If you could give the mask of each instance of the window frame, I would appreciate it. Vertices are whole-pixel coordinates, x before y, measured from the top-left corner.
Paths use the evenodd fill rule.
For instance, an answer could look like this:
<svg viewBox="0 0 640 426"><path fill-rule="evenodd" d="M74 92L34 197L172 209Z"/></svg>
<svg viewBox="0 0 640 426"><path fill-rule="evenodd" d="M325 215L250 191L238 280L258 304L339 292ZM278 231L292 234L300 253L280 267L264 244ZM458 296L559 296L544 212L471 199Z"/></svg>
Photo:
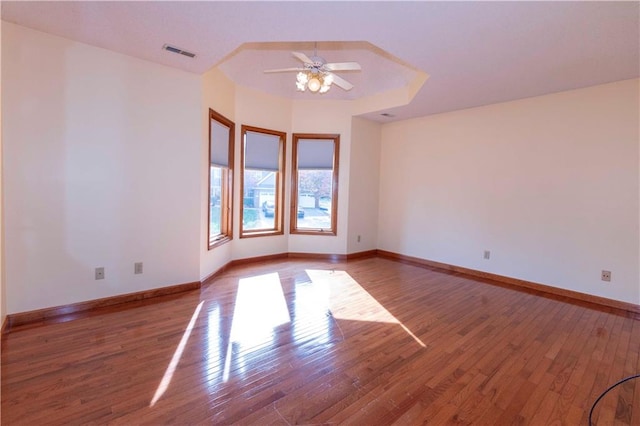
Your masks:
<svg viewBox="0 0 640 426"><path fill-rule="evenodd" d="M284 235L284 187L286 167L286 132L262 128L246 125L241 125L241 154L240 169L239 173L240 177L240 224L239 239L265 236ZM275 176L274 227L272 228L249 230L244 230L244 204L245 160L246 138L247 132L260 133L279 137L278 171Z"/></svg>
<svg viewBox="0 0 640 426"><path fill-rule="evenodd" d="M207 249L210 250L233 239L233 181L234 157L235 135L235 123L209 107L208 134L209 136L207 164L208 184L207 189L208 193L207 197L208 201L207 230ZM211 156L212 152L211 133L212 132L211 125L212 119L229 129L228 148L228 166L222 169L221 184L222 193L221 196L221 219L220 223L221 229L220 233L212 238L211 233L211 208L212 204L211 193Z"/></svg>
<svg viewBox="0 0 640 426"><path fill-rule="evenodd" d="M292 162L291 185L290 220L290 234L307 235L337 236L337 217L339 173L340 134L322 134L292 133ZM300 140L310 140L325 140L332 141L334 145L333 166L332 174L331 229L315 228L297 228L298 215L297 217L298 208L298 144Z"/></svg>

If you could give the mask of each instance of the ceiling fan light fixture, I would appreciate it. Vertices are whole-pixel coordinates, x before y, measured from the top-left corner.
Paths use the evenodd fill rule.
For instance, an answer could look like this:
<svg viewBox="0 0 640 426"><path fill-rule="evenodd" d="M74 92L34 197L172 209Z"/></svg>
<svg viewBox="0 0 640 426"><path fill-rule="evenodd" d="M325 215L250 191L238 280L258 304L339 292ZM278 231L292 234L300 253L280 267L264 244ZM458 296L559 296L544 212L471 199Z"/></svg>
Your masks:
<svg viewBox="0 0 640 426"><path fill-rule="evenodd" d="M313 75L309 80L307 84L307 86L310 91L315 93L315 92L319 91L322 86L322 83L319 76Z"/></svg>
<svg viewBox="0 0 640 426"><path fill-rule="evenodd" d="M308 75L304 72L299 72L297 75L296 86L298 91L302 91L302 92L306 91L306 87L308 80Z"/></svg>
<svg viewBox="0 0 640 426"><path fill-rule="evenodd" d="M333 75L329 73L327 73L324 77L323 81L323 85L331 86L331 85L333 82Z"/></svg>
<svg viewBox="0 0 640 426"><path fill-rule="evenodd" d="M306 72L299 72L297 75L297 82L302 84L306 84L308 82L309 78L309 77Z"/></svg>
<svg viewBox="0 0 640 426"><path fill-rule="evenodd" d="M319 93L323 94L329 91L330 88L333 81L333 77L330 73L315 72L312 70L306 70L298 73L296 79L296 86L297 90L303 92L308 89L314 93Z"/></svg>
<svg viewBox="0 0 640 426"><path fill-rule="evenodd" d="M293 56L303 63L303 67L272 69L263 71L266 73L296 72L296 87L297 91L304 92L308 89L313 93L318 93L323 94L328 92L334 83L343 90L348 91L352 89L353 85L341 77L333 73L337 71L361 71L360 65L356 62L327 63L324 58L318 57L314 50L314 56L309 57L303 53L297 52L292 52Z"/></svg>
<svg viewBox="0 0 640 426"><path fill-rule="evenodd" d="M328 73L324 75L322 79L322 83L321 87L319 91L322 94L328 92L333 82L333 75L329 73Z"/></svg>

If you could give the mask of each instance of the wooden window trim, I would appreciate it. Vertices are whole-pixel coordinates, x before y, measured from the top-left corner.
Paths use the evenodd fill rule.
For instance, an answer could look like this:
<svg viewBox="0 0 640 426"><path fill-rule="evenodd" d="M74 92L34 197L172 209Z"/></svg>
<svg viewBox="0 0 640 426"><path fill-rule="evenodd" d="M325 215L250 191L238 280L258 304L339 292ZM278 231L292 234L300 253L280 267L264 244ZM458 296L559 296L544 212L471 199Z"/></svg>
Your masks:
<svg viewBox="0 0 640 426"><path fill-rule="evenodd" d="M207 228L207 249L211 250L216 247L225 244L233 239L233 180L235 133L235 123L212 109L209 109L208 132L208 147L207 168L208 182L207 189L208 193L207 198L208 203ZM221 232L216 238L212 239L210 233L211 210L211 122L212 118L225 126L229 128L229 153L228 166L226 170L223 169L222 185L224 204L221 202Z"/></svg>
<svg viewBox="0 0 640 426"><path fill-rule="evenodd" d="M240 234L239 238L250 238L266 236L284 235L284 178L286 170L286 132L262 128L246 125L241 125L241 151L240 180ZM279 168L275 178L275 197L274 228L267 229L243 230L244 216L244 193L245 151L245 136L248 131L276 136L280 138L279 147L280 145L278 162Z"/></svg>
<svg viewBox="0 0 640 426"><path fill-rule="evenodd" d="M292 136L292 162L291 185L290 220L290 234L302 235L327 236L337 236L337 218L339 170L340 134L322 134L294 133ZM331 230L307 228L297 229L298 191L298 141L301 139L311 139L332 140L334 144L333 174L332 179L332 195L331 218Z"/></svg>

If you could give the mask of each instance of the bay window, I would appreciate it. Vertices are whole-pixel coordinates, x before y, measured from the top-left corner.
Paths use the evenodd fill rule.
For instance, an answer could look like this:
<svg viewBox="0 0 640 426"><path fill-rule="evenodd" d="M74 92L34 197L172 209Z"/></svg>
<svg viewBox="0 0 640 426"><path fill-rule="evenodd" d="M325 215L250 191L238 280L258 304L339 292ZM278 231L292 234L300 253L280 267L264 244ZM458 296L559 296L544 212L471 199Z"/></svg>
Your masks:
<svg viewBox="0 0 640 426"><path fill-rule="evenodd" d="M293 134L292 179L292 194L290 232L294 234L329 235L336 235L337 231L338 174L339 154L339 135L331 134Z"/></svg>
<svg viewBox="0 0 640 426"><path fill-rule="evenodd" d="M284 178L286 133L273 130L264 129L243 125L241 129L242 140L241 157L241 190L242 196L240 238L283 234L284 208Z"/></svg>
<svg viewBox="0 0 640 426"><path fill-rule="evenodd" d="M210 109L209 114L209 188L208 231L208 250L231 239L232 239L232 205L234 134L235 124L220 114Z"/></svg>

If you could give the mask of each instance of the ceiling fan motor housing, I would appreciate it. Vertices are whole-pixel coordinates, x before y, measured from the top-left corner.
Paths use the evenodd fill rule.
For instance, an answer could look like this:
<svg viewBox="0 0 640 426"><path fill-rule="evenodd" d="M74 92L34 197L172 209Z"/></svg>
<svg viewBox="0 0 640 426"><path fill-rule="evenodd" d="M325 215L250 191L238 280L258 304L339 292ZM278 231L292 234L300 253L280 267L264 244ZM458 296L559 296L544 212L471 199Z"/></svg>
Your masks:
<svg viewBox="0 0 640 426"><path fill-rule="evenodd" d="M311 59L312 63L309 65L312 65L312 69L313 68L321 69L326 63L326 61L324 58L317 56L312 56L308 58Z"/></svg>

